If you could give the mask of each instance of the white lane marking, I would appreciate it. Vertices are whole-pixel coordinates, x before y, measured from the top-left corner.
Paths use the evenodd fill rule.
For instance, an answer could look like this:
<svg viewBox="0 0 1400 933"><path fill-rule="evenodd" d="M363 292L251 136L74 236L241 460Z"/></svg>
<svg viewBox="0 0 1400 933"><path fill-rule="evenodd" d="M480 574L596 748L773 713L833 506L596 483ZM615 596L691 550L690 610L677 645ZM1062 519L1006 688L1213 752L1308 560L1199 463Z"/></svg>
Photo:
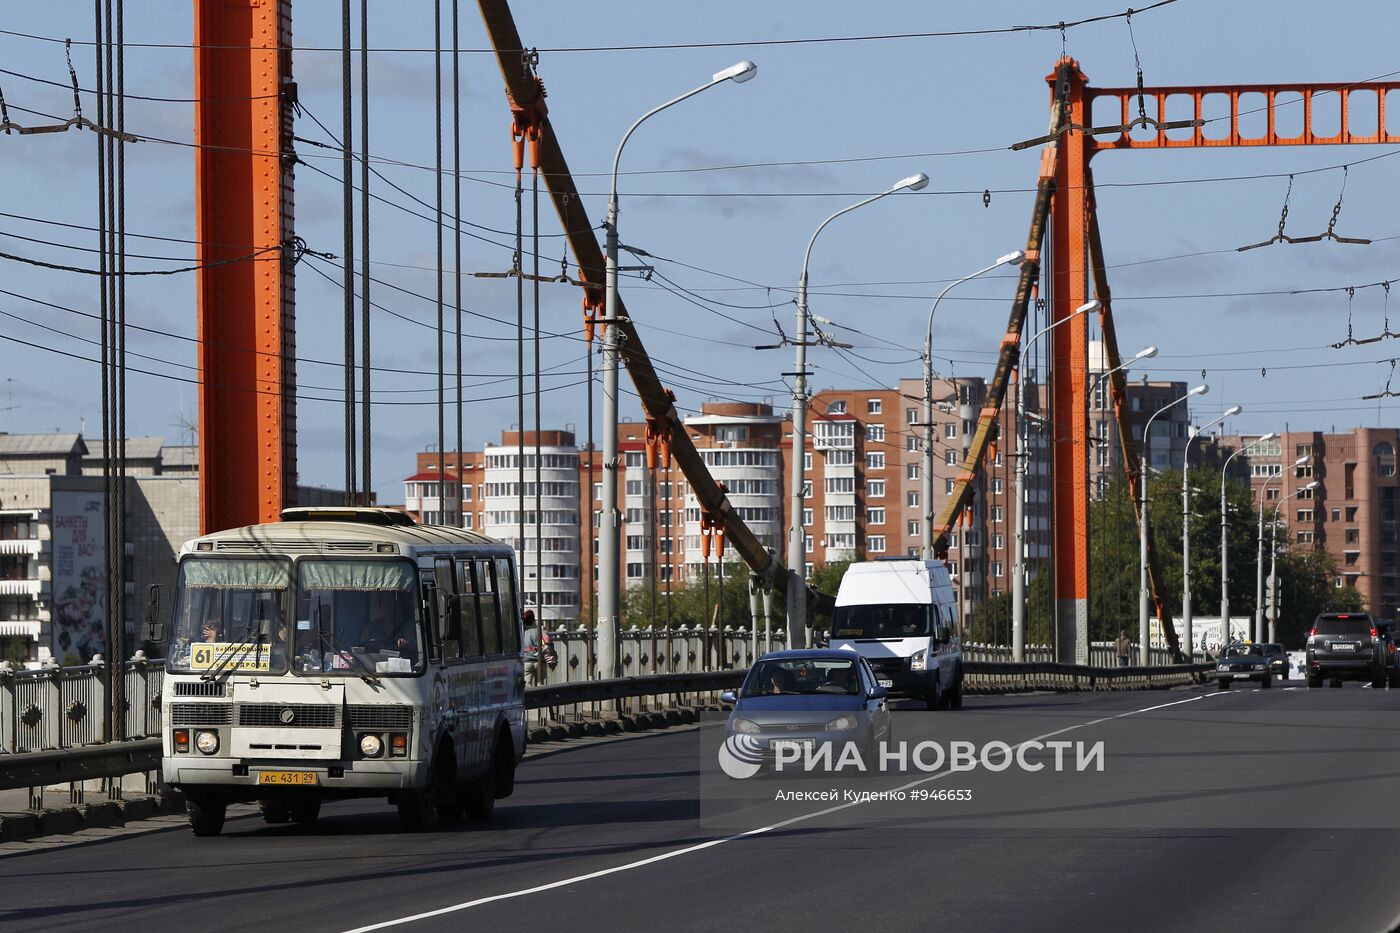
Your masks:
<svg viewBox="0 0 1400 933"><path fill-rule="evenodd" d="M863 805L866 801L857 800L794 817L765 826L722 837L615 866L526 888L483 897L432 910L355 928L345 933L366 933L425 920L501 901L519 898L644 867L739 840L764 834L802 822ZM1011 747L1014 752L1025 745L1106 722L1197 701L1210 694L1205 694L1072 725L1022 741ZM905 791L955 773L949 769L892 789L896 791Z"/></svg>

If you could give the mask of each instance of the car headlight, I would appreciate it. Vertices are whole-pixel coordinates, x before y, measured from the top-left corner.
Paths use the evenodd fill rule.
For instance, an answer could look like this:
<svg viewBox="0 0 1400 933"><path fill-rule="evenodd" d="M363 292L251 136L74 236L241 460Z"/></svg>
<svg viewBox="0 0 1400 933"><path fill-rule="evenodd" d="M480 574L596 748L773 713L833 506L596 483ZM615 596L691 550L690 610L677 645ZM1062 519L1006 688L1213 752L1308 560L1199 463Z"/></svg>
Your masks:
<svg viewBox="0 0 1400 933"><path fill-rule="evenodd" d="M1230 670L1229 666L1224 664L1220 664L1217 668L1219 672L1227 672Z"/></svg>
<svg viewBox="0 0 1400 933"><path fill-rule="evenodd" d="M200 752L207 755L213 755L219 750L219 738L217 732L209 731L201 731L196 734L195 741L195 745Z"/></svg>
<svg viewBox="0 0 1400 933"><path fill-rule="evenodd" d="M850 731L856 729L858 724L855 716L847 714L836 718L826 723L824 727L825 731Z"/></svg>
<svg viewBox="0 0 1400 933"><path fill-rule="evenodd" d="M1253 665L1253 669L1258 670L1262 670L1265 668L1265 664L1259 663Z"/></svg>
<svg viewBox="0 0 1400 933"><path fill-rule="evenodd" d="M371 758L378 757L382 750L382 743L379 736L370 734L362 737L360 741L360 751L367 757Z"/></svg>
<svg viewBox="0 0 1400 933"><path fill-rule="evenodd" d="M913 671L921 671L926 669L926 649L921 649L913 654L910 659L910 669Z"/></svg>
<svg viewBox="0 0 1400 933"><path fill-rule="evenodd" d="M731 720L730 727L733 732L745 734L756 734L760 732L758 724L750 720L739 718Z"/></svg>

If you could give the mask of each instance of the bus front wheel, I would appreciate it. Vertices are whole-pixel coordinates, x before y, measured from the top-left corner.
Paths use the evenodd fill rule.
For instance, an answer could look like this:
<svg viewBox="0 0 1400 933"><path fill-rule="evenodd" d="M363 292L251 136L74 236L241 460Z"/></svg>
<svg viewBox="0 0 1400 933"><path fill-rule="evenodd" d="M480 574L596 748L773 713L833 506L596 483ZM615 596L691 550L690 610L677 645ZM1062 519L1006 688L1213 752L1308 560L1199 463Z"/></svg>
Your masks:
<svg viewBox="0 0 1400 933"><path fill-rule="evenodd" d="M215 837L221 834L225 819L227 802L216 798L207 798L202 796L187 796L187 813L190 826L196 837Z"/></svg>

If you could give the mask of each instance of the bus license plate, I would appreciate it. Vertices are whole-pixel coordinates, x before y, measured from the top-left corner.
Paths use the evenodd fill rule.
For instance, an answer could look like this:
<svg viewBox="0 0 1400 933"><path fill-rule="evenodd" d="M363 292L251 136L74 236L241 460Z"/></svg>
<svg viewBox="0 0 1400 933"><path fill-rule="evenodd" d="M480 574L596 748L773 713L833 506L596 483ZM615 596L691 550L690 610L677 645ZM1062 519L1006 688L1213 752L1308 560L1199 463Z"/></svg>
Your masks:
<svg viewBox="0 0 1400 933"><path fill-rule="evenodd" d="M317 785L316 773L312 771L261 771L258 775L258 784L269 785Z"/></svg>

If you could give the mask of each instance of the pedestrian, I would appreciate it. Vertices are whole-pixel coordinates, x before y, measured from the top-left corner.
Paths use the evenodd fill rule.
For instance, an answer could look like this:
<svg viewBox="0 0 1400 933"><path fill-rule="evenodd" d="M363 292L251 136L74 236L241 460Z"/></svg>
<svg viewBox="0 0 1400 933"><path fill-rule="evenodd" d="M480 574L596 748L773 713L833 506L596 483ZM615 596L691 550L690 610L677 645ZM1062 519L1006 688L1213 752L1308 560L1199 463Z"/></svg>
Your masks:
<svg viewBox="0 0 1400 933"><path fill-rule="evenodd" d="M1120 628L1115 644L1119 667L1128 667L1132 647L1132 643L1127 634L1125 629Z"/></svg>
<svg viewBox="0 0 1400 933"><path fill-rule="evenodd" d="M523 655L527 684L532 686L540 684L541 642L541 631L532 609L525 609L522 615L524 630Z"/></svg>

